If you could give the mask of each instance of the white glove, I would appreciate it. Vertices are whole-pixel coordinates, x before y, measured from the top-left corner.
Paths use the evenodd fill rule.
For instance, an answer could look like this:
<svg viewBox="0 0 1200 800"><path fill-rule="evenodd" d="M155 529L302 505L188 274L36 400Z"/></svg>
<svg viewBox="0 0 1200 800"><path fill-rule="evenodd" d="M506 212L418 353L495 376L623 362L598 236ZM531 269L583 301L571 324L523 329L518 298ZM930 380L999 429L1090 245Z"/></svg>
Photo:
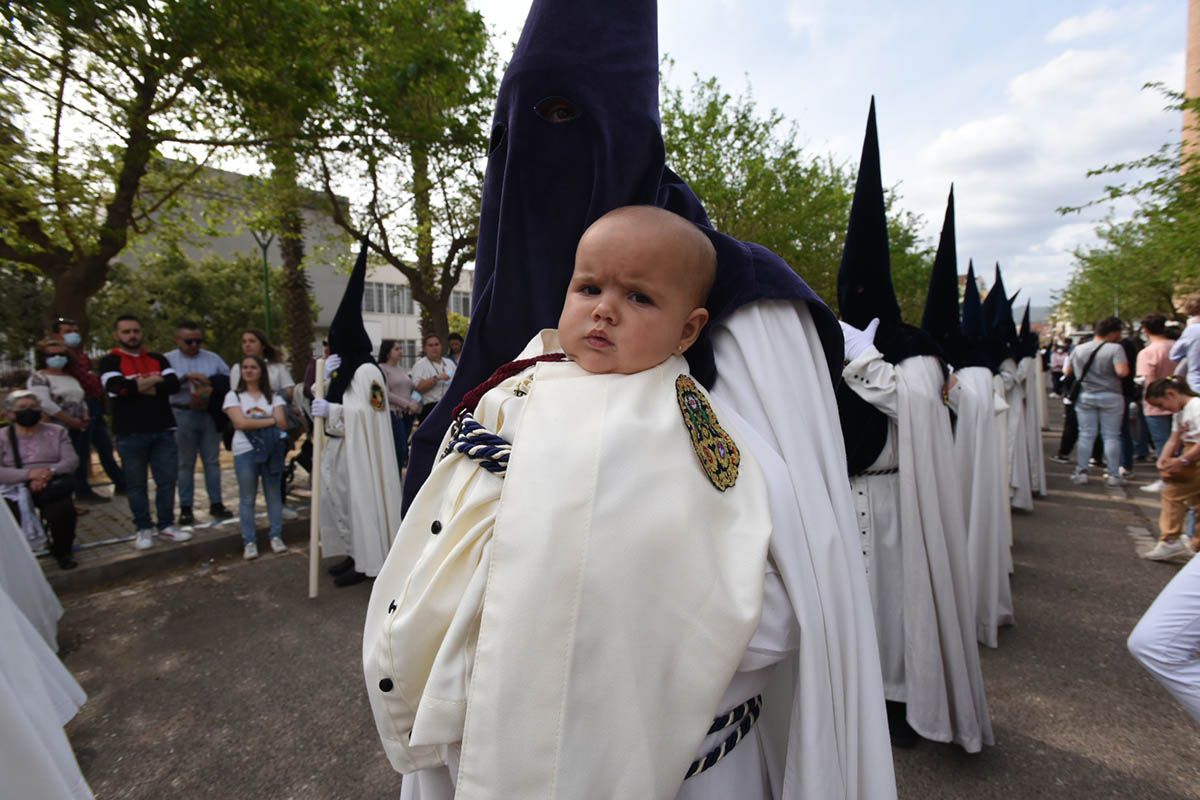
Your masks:
<svg viewBox="0 0 1200 800"><path fill-rule="evenodd" d="M312 401L311 408L312 416L327 419L329 415L329 411L330 405L328 401L319 398Z"/></svg>
<svg viewBox="0 0 1200 800"><path fill-rule="evenodd" d="M845 344L844 351L845 360L849 362L854 360L868 349L873 346L874 339L879 323L879 318L874 318L864 330L860 330L842 321L838 321L843 331Z"/></svg>
<svg viewBox="0 0 1200 800"><path fill-rule="evenodd" d="M331 376L341 365L341 359L339 355L335 353L326 358L325 363L325 377L327 381Z"/></svg>

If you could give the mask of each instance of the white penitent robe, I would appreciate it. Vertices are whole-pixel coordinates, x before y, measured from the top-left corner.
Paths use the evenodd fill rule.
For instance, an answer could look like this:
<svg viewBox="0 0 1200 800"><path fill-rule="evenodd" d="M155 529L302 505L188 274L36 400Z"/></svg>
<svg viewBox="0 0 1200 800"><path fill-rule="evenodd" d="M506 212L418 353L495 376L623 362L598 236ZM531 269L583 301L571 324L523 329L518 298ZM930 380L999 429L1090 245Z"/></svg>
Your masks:
<svg viewBox="0 0 1200 800"><path fill-rule="evenodd" d="M86 699L82 690L42 638L4 590L0 589L0 686L0 797L24 800L89 800L92 795L80 771L63 728Z"/></svg>
<svg viewBox="0 0 1200 800"><path fill-rule="evenodd" d="M326 428L328 434L322 460L321 545L323 556L352 556L356 570L372 577L378 576L400 523L401 488L389 413L385 378L377 365L367 363L359 366L340 403L331 403Z"/></svg>
<svg viewBox="0 0 1200 800"><path fill-rule="evenodd" d="M1042 434L1042 421L1040 403L1044 401L1044 394L1039 384L1041 373L1041 359L1026 357L1019 363L1018 368L1025 391L1023 412L1025 440L1024 454L1028 461L1031 494L1044 498L1046 491L1045 461Z"/></svg>
<svg viewBox="0 0 1200 800"><path fill-rule="evenodd" d="M28 542L6 503L0 503L0 590L4 590L53 651L57 651L57 624L63 613L62 607L31 552Z"/></svg>
<svg viewBox="0 0 1200 800"><path fill-rule="evenodd" d="M958 382L948 397L957 416L955 428L955 459L962 482L964 508L967 520L967 544L969 568L974 596L976 634L979 642L993 648L997 646L997 627L1013 624L1013 607L1008 567L1008 533L1011 528L1010 508L1007 493L1000 477L1001 466L994 453L998 438L993 374L986 367L967 367L954 372Z"/></svg>
<svg viewBox="0 0 1200 800"><path fill-rule="evenodd" d="M1048 371L1042 369L1041 361L1039 357L1039 364L1036 372L1037 376L1037 402L1039 425L1039 430L1044 431L1049 429L1048 425L1047 390L1048 383L1050 380ZM1043 462L1043 475L1045 470Z"/></svg>
<svg viewBox="0 0 1200 800"><path fill-rule="evenodd" d="M378 729L392 765L402 772L455 766L443 773L459 798L674 798L718 713L761 618L771 525L766 482L735 421L717 406L714 418L680 409L700 409L702 389L683 387L688 365L678 356L635 375L592 375L570 362L543 362L498 384L479 401L475 419L512 444L505 478L456 451L442 458L412 504L373 591L364 634L364 670ZM727 453L735 442L741 453L735 482L720 489L702 464L701 449L708 443ZM548 330L532 342L524 357L556 350L557 336ZM739 687L738 705L763 690L766 676Z"/></svg>
<svg viewBox="0 0 1200 800"><path fill-rule="evenodd" d="M874 348L869 348L844 368L843 375L851 389L889 417L888 445L868 472L896 466L899 472L855 478L852 485L860 511L860 531L864 531L873 604L884 612L877 620L887 699L907 703L907 721L921 736L931 740L956 743L972 753L993 742L976 639L974 604L970 583L962 494L948 412L942 397L944 379L939 361L929 356L911 357L893 366ZM901 624L900 638L893 628ZM894 651L901 645L902 659Z"/></svg>
<svg viewBox="0 0 1200 800"><path fill-rule="evenodd" d="M1004 359L1000 368L1005 387L1008 406L1007 451L1010 467L1011 504L1015 508L1028 511L1033 509L1028 440L1025 430L1026 423L1025 410L1025 375L1012 359Z"/></svg>
<svg viewBox="0 0 1200 800"><path fill-rule="evenodd" d="M996 416L997 439L994 448L998 466L998 475L1002 492L1006 498L1010 498L1012 490L1011 484L1012 466L1009 454L1009 405L1007 399L1008 392L1007 387L1012 378L1011 372L1006 380L1004 373L997 373L992 376ZM1010 512L1007 518L1007 527L1005 535L1005 547L1004 554L1006 570L1010 575L1013 571L1013 565L1011 551L1013 540Z"/></svg>

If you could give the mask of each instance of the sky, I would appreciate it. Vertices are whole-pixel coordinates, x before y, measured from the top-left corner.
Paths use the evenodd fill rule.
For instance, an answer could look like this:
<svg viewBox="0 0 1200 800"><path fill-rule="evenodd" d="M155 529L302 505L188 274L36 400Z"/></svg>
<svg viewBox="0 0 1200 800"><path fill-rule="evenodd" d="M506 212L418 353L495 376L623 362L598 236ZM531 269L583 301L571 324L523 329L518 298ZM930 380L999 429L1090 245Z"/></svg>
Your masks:
<svg viewBox="0 0 1200 800"><path fill-rule="evenodd" d="M728 92L750 87L761 109L776 108L797 125L801 141L812 155L830 154L849 165L858 162L870 97L876 98L884 183L898 188L903 206L923 216L925 238L936 243L950 184L954 182L959 270L965 274L969 257L990 284L992 264L1000 262L1009 293L1019 288L1038 305L1048 305L1070 277L1073 249L1095 242L1093 230L1107 208L1064 217L1055 210L1100 197L1105 179L1085 177L1089 169L1146 155L1179 137L1180 115L1163 110L1168 100L1144 84L1158 82L1175 91L1183 86L1187 2L980 2L975 0L659 0L659 51L675 60L671 83L687 88L693 74L716 77ZM493 28L500 57L508 57L529 7L528 0L470 0ZM1118 216L1128 214L1127 205L1113 210Z"/></svg>

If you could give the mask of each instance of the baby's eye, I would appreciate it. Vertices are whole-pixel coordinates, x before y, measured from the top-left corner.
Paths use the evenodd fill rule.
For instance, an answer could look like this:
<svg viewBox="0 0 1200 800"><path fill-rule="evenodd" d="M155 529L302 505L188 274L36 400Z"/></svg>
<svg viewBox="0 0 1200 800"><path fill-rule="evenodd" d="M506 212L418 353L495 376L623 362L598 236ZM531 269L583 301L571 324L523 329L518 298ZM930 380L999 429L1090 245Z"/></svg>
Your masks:
<svg viewBox="0 0 1200 800"><path fill-rule="evenodd" d="M646 294L639 292L633 292L630 294L630 298L635 304L650 305L654 305L654 301Z"/></svg>
<svg viewBox="0 0 1200 800"><path fill-rule="evenodd" d="M590 296L600 295L600 290L598 286L585 284L580 287L579 290L582 294Z"/></svg>

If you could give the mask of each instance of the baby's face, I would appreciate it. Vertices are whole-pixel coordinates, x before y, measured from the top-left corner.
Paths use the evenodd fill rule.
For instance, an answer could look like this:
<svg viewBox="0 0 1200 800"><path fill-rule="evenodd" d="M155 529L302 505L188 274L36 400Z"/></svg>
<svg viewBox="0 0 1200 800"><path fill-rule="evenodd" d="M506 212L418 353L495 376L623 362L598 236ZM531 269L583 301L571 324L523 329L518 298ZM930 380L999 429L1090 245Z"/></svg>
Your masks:
<svg viewBox="0 0 1200 800"><path fill-rule="evenodd" d="M652 237L638 241L625 237L599 236L584 239L577 253L575 268L558 326L560 342L565 352L587 372L631 374L656 366L691 344L707 319L707 311L696 307L696 285L672 240L657 241Z"/></svg>

